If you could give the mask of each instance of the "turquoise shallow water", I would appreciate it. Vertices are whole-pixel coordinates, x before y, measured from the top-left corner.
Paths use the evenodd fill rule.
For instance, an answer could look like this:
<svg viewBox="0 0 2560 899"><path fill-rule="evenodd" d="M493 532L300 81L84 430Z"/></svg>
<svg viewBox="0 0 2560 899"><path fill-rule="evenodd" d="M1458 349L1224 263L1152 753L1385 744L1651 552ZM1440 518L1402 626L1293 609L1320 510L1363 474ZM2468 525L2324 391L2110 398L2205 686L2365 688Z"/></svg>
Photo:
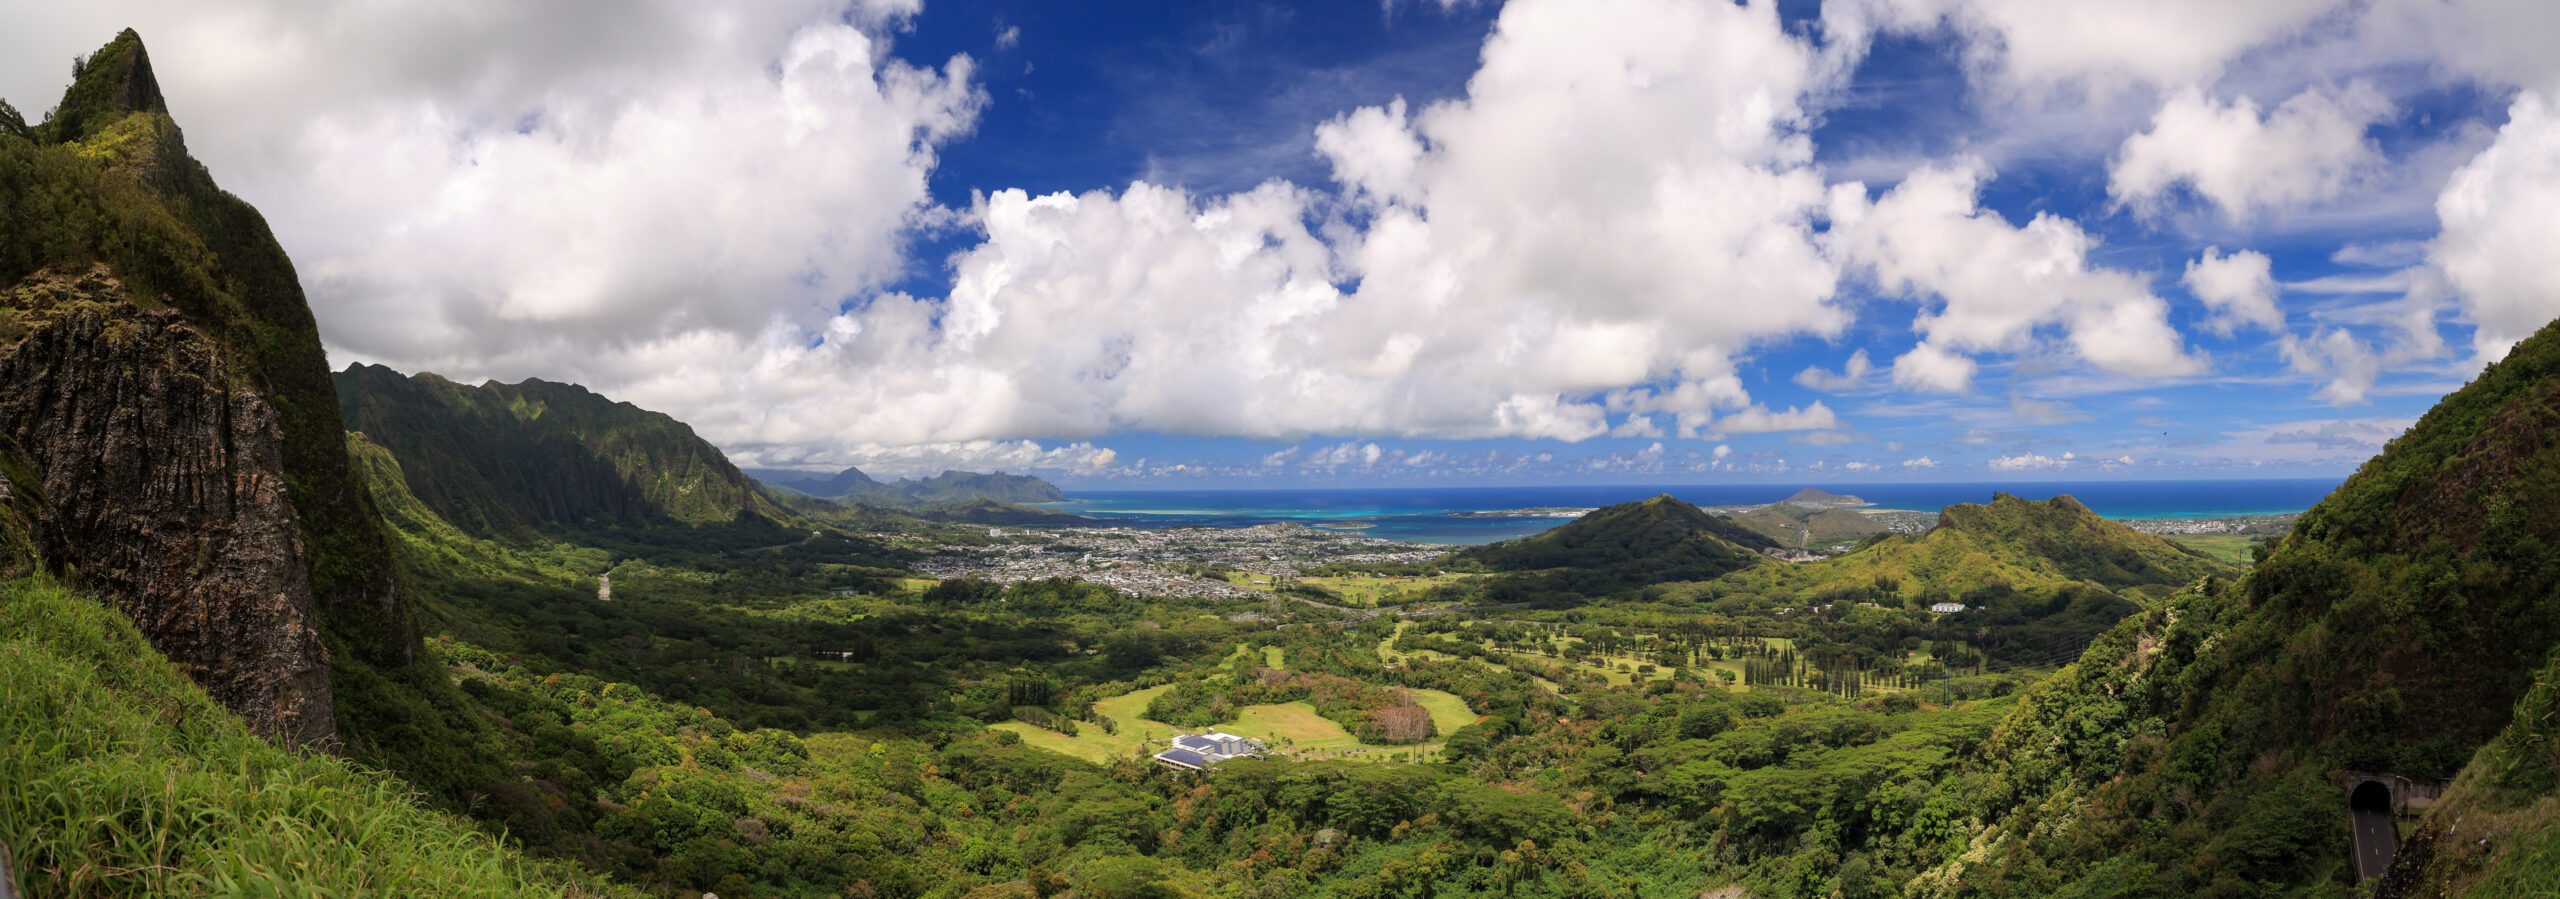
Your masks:
<svg viewBox="0 0 2560 899"><path fill-rule="evenodd" d="M1761 504L1785 499L1805 485L1766 485L1450 487L1247 490L1070 490L1071 502L1052 506L1090 516L1123 519L1142 527L1243 527L1280 521L1314 525L1366 524L1366 534L1392 539L1441 543L1484 543L1542 532L1565 522L1564 518L1463 518L1449 514L1546 507L1591 508L1667 494L1703 506ZM2315 504L2337 486L2339 479L2285 479L2277 480L2138 481L1919 484L1820 484L1825 491L1859 496L1879 507L1933 511L1953 503L1988 501L1996 491L2039 500L2067 493L2106 517L2124 519L2212 517L2299 512Z"/></svg>

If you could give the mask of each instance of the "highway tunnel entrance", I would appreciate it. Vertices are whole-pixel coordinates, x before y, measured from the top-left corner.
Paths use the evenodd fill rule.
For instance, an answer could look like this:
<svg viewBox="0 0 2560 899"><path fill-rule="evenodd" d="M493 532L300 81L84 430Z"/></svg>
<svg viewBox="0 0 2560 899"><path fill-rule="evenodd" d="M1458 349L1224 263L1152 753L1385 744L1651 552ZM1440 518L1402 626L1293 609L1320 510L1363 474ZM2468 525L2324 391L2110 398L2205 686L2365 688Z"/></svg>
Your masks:
<svg viewBox="0 0 2560 899"><path fill-rule="evenodd" d="M2392 792L2388 786L2378 781L2368 780L2359 784L2352 792L2350 798L2350 806L2352 811L2373 811L2388 814L2393 811Z"/></svg>

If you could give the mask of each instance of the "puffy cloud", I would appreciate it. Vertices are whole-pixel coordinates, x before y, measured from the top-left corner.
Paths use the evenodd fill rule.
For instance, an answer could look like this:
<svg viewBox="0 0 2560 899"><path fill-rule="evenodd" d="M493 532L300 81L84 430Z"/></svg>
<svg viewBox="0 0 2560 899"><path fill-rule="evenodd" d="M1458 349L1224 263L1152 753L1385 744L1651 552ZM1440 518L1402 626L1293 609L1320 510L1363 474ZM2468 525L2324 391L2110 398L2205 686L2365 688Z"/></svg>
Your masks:
<svg viewBox="0 0 2560 899"><path fill-rule="evenodd" d="M1987 464L1993 469L2003 471L2027 471L2059 469L2067 466L2075 459L2069 452L2058 458L2030 453L2022 453L2017 455L1996 458Z"/></svg>
<svg viewBox="0 0 2560 899"><path fill-rule="evenodd" d="M1712 426L1713 432L1718 435L1830 429L1838 427L1836 415L1819 400L1805 407L1790 407L1782 412L1774 412L1758 404L1717 419Z"/></svg>
<svg viewBox="0 0 2560 899"><path fill-rule="evenodd" d="M1978 368L1977 362L1968 357L1947 351L1928 342L1924 342L1897 358L1893 365L1892 376L1896 385L1908 390L1953 393L1965 392Z"/></svg>
<svg viewBox="0 0 2560 899"><path fill-rule="evenodd" d="M2045 0L1835 0L1822 6L1826 32L1853 41L1877 31L1924 33L1948 26L1965 38L1964 59L1976 80L2018 95L2071 89L2107 93L2142 85L2176 86L2211 83L2242 52L2295 32L2344 6L2341 0L2260 0L2237 4L2222 0L2087 0L2062 4Z"/></svg>
<svg viewBox="0 0 2560 899"><path fill-rule="evenodd" d="M2384 161L2378 146L2364 135L2368 128L2394 111L2390 100L2361 80L2342 90L2315 88L2301 92L2266 114L2247 96L2224 105L2193 89L2172 95L2155 116L2148 131L2127 139L2109 168L2109 195L2143 210L2158 210L2174 187L2184 184L2237 222L2333 198Z"/></svg>
<svg viewBox="0 0 2560 899"><path fill-rule="evenodd" d="M2192 293L2215 312L2203 325L2217 334L2230 335L2243 325L2251 325L2273 332L2283 332L2284 318L2276 303L2277 287L2271 273L2271 260L2265 254L2246 250L2221 255L2218 247L2207 247L2199 259L2188 263L2182 280Z"/></svg>
<svg viewBox="0 0 2560 899"><path fill-rule="evenodd" d="M2071 221L2045 212L2017 228L1975 201L1988 169L1975 160L1948 167L1928 166L1914 172L1893 190L1870 203L1861 184L1844 184L1834 191L1832 236L1840 253L1886 291L1941 301L1923 309L1914 326L1924 336L1921 346L1895 361L1896 383L1914 389L1961 391L1970 380L1972 363L1961 352L2024 350L2039 328L2059 328L2081 358L2112 373L2140 376L2183 375L2202 370L2202 362L2186 353L2180 336L2166 321L2167 303L2150 293L2145 279L2131 273L2091 265L2087 257L2098 241Z"/></svg>
<svg viewBox="0 0 2560 899"><path fill-rule="evenodd" d="M1813 389L1834 393L1855 389L1872 370L1872 365L1865 350L1861 349L1854 352L1844 365L1841 371L1834 373L1816 366L1808 367L1794 377L1794 383Z"/></svg>
<svg viewBox="0 0 2560 899"><path fill-rule="evenodd" d="M2554 113L2552 96L2560 96L2560 80L2549 93L2527 89L2517 97L2495 142L2453 175L2436 204L2442 230L2430 248L2430 259L2448 277L2465 313L2478 325L2473 347L2481 358L2493 361L2560 314L2560 264L2554 264L2553 248L2560 247L2560 113Z"/></svg>
<svg viewBox="0 0 2560 899"><path fill-rule="evenodd" d="M1922 456L1903 461L1899 463L1902 467L1914 469L1933 469L1939 467L1940 463L1926 456Z"/></svg>
<svg viewBox="0 0 2560 899"><path fill-rule="evenodd" d="M2287 334L2278 344L2292 370L2327 379L2314 397L2336 406L2363 402L2383 370L2422 359L2435 358L2443 353L2443 341L2435 325L2436 307L2419 295L2420 302L2402 304L2400 309L2387 315L2385 323L2391 331L2386 343L2378 346L2344 327L2332 327L2306 338Z"/></svg>
<svg viewBox="0 0 2560 899"><path fill-rule="evenodd" d="M1665 436L1665 432L1651 415L1633 415L1625 419L1621 424L1610 431L1610 436L1616 437L1659 438Z"/></svg>

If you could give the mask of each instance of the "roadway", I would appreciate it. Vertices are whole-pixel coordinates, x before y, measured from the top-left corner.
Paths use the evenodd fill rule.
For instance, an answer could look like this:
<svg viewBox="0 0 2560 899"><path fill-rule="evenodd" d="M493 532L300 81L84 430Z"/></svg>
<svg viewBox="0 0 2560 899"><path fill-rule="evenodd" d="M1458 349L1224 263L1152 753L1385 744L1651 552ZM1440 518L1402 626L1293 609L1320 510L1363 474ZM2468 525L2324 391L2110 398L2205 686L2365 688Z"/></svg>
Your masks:
<svg viewBox="0 0 2560 899"><path fill-rule="evenodd" d="M2367 881L2379 877L2389 868L2395 852L2398 835L2392 814L2388 810L2372 808L2354 808L2351 812L2354 863L2359 881Z"/></svg>

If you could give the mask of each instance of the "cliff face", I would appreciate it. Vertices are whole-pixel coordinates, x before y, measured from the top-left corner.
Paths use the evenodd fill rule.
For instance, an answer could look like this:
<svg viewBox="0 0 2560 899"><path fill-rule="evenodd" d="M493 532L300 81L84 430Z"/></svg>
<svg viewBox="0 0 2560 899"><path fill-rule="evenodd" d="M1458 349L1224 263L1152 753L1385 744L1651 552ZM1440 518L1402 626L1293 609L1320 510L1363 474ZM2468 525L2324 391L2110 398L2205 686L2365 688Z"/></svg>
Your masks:
<svg viewBox="0 0 2560 899"><path fill-rule="evenodd" d="M268 735L292 743L326 745L335 735L328 668L306 570L299 521L285 488L282 437L273 408L255 392L233 389L228 355L170 310L144 311L102 267L76 276L40 275L7 294L25 337L0 350L0 430L15 442L28 469L42 476L31 534L37 551L113 601L211 695Z"/></svg>
<svg viewBox="0 0 2560 899"><path fill-rule="evenodd" d="M0 444L0 472L11 485L0 507L0 568L35 557L126 607L157 646L192 666L209 691L273 736L326 743L334 729L326 673L332 660L395 668L415 661L420 643L372 500L349 468L324 352L293 266L254 208L220 189L186 150L138 35L128 30L87 59L52 117L33 128L0 127L0 247L0 353L13 360L0 378L13 448Z"/></svg>

